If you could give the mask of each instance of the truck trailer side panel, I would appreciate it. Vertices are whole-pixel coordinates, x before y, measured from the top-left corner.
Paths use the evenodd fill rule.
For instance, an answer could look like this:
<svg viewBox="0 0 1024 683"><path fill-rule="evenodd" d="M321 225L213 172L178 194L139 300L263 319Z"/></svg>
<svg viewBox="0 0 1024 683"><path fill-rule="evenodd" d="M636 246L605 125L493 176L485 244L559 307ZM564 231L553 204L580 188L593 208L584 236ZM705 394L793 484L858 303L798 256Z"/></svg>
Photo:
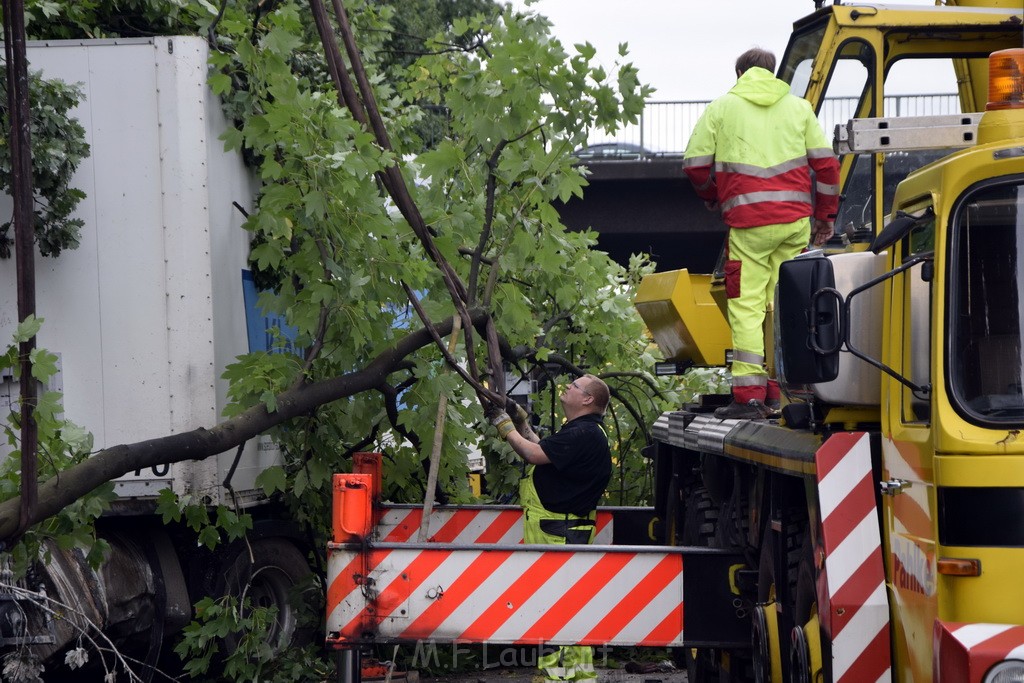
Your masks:
<svg viewBox="0 0 1024 683"><path fill-rule="evenodd" d="M206 83L208 47L200 37L171 38L29 43L30 66L48 77L80 84L85 98L73 112L85 129L92 153L80 166L72 184L87 193L76 214L84 220L80 247L53 258L37 257L37 315L45 319L37 344L59 355L62 373L52 388L62 389L66 416L95 434L95 449L216 425L227 402L227 382L220 378L226 365L249 350L241 279L247 263L249 233L241 227L246 217L234 204L251 208L257 185L237 152L226 153L220 135L230 127ZM217 504L224 495L220 486L234 458L234 451L200 462L185 462L126 475L117 484L121 497L148 497L169 483L177 493L201 493ZM259 472L279 459L277 449L266 440L248 445L231 484L248 501L256 498L252 483ZM17 322L13 295L0 306L0 335L9 338ZM14 261L0 265L0 287L14 293Z"/></svg>

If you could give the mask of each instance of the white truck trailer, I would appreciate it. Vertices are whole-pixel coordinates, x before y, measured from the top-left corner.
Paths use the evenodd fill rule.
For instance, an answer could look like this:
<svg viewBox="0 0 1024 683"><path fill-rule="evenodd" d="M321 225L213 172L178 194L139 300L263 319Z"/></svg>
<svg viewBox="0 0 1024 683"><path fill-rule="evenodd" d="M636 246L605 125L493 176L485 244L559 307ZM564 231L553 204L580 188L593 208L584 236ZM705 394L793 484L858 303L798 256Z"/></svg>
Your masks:
<svg viewBox="0 0 1024 683"><path fill-rule="evenodd" d="M220 375L239 354L266 349L271 329L284 323L259 313L247 264L249 239L239 207L250 207L258 185L237 153L226 153L220 135L228 126L218 100L206 85L208 47L200 37L146 39L28 43L29 68L83 87L84 99L73 113L85 129L92 154L80 165L73 184L87 193L76 214L84 220L80 247L36 262L37 315L45 320L37 344L58 355L60 371L48 387L63 392L65 416L94 434L96 450L217 424L226 403L227 383ZM41 579L51 597L71 605L109 632L116 631L141 645L141 659L154 662L167 637L187 623L197 597L231 590L256 575L248 595L279 608L277 635L291 636L296 616L288 601L288 589L309 572L304 545L291 528L276 518L254 485L257 474L280 459L276 446L266 438L248 442L235 464L235 452L130 474L115 483L119 499L101 527L114 552L108 565L94 573L74 552L57 556ZM206 552L182 529L164 526L154 512L155 493L167 487L212 505L239 503L255 515L251 557L245 544ZM0 337L10 340L17 323L15 262L0 261ZM59 622L30 635L43 656L57 651L75 637L74 628ZM0 376L0 419L6 419L19 393L16 379ZM17 643L20 634L0 631L0 645ZM232 464L233 501L223 483Z"/></svg>

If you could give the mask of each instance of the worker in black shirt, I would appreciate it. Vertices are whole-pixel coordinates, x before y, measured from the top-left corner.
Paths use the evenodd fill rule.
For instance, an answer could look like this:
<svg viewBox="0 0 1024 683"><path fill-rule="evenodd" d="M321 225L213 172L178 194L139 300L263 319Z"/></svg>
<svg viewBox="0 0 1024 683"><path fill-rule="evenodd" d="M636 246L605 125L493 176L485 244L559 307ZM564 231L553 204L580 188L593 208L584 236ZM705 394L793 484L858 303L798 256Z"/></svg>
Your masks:
<svg viewBox="0 0 1024 683"><path fill-rule="evenodd" d="M517 454L530 464L520 482L520 501L524 510L524 542L530 544L586 544L591 542L595 529L596 507L610 480L612 467L608 440L601 423L609 400L609 388L595 375L587 374L571 382L560 397L566 422L558 432L541 440L530 428L521 409L515 422L505 412L489 411L488 417ZM538 665L549 680L559 681L592 679L597 677L593 667L593 653L591 647L567 646L539 658Z"/></svg>

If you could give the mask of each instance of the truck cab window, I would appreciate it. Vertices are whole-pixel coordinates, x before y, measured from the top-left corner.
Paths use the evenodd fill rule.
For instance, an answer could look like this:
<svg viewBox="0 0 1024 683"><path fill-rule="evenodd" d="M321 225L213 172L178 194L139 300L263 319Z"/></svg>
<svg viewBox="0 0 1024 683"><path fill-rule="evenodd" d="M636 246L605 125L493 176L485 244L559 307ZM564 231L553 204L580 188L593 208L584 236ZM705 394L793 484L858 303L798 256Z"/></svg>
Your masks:
<svg viewBox="0 0 1024 683"><path fill-rule="evenodd" d="M817 27L813 27L801 35L794 36L780 65L777 77L791 84L791 91L795 96L805 97L809 84L812 71L813 59L818 52L825 32L826 25L823 21Z"/></svg>
<svg viewBox="0 0 1024 683"><path fill-rule="evenodd" d="M931 384L931 358L930 347L932 320L932 285L922 277L923 264L919 264L901 275L904 316L903 374L920 387ZM935 219L929 205L908 206L907 213L927 217L918 222L910 234L894 247L900 250L902 262L906 262L909 258L933 253L935 248ZM906 423L930 421L930 402L928 396L916 393L907 387L903 387L902 402L902 418Z"/></svg>
<svg viewBox="0 0 1024 683"><path fill-rule="evenodd" d="M884 117L912 117L958 114L962 112L952 60L948 57L938 58L907 58L898 60L890 66L885 78ZM899 183L913 171L952 153L954 149L939 149L900 151L883 154L883 213L887 223L896 189Z"/></svg>
<svg viewBox="0 0 1024 683"><path fill-rule="evenodd" d="M1021 254L1024 243L1024 180L1009 183L991 184L968 192L957 205L952 224L952 251L950 264L948 380L954 405L965 418L980 424L1003 423L1024 424L1024 372L1022 368L1021 341L1024 329L1024 298L1020 289L1024 283L1024 259Z"/></svg>
<svg viewBox="0 0 1024 683"><path fill-rule="evenodd" d="M818 115L819 121L829 137L834 136L837 126L845 126L850 119L870 115L869 59L864 58L871 53L869 46L858 42L851 42L844 46L841 59L834 66ZM871 155L851 155L842 162L849 166L836 221L836 230L851 239L858 230L868 235L872 234L873 222L871 214L872 178Z"/></svg>

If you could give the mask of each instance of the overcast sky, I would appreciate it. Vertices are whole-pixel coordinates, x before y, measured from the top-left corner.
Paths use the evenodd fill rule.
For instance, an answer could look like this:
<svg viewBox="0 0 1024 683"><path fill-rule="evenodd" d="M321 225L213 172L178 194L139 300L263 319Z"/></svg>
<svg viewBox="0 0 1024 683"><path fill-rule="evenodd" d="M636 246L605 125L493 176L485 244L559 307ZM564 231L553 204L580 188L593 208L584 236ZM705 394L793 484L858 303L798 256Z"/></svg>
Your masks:
<svg viewBox="0 0 1024 683"><path fill-rule="evenodd" d="M794 22L814 11L813 0L540 0L527 7L525 0L514 0L512 4L518 9L526 8L548 17L554 24L553 33L570 49L574 43L589 42L594 45L603 64L609 66L614 61L619 43L628 42L631 61L639 68L641 81L657 87L653 100L691 100L712 99L727 90L734 83L733 65L736 57L750 47L757 46L772 50L781 59ZM916 92L935 92L937 86L915 79ZM897 4L934 5L935 0L903 0Z"/></svg>

